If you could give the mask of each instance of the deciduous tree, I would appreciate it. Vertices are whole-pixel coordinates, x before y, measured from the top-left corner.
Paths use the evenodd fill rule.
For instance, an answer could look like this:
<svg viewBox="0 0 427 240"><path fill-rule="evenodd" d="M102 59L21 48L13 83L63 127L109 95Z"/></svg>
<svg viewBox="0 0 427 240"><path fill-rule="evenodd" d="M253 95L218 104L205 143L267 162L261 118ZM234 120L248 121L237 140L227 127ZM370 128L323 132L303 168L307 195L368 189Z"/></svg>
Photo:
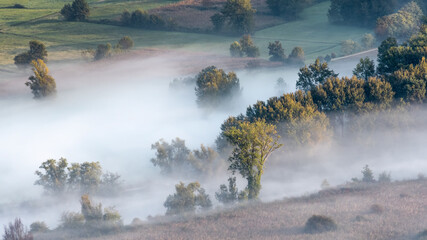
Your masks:
<svg viewBox="0 0 427 240"><path fill-rule="evenodd" d="M50 74L49 76L49 70L43 60L39 59L37 60L33 60L32 63L33 69L32 69L34 75L29 77L29 81L25 83L28 87L29 86L33 94L35 99L39 99L45 97L53 95L56 93L56 83L54 79Z"/></svg>
<svg viewBox="0 0 427 240"><path fill-rule="evenodd" d="M253 199L257 198L261 188L261 177L264 171L266 161L273 152L283 145L278 142L279 137L276 131L276 127L272 124L268 124L263 120L258 120L252 123L244 122L240 123L238 127L233 127L229 129L224 133L228 141L234 145L233 155L229 158L230 164L229 168L233 173L238 172L247 180L248 199Z"/></svg>

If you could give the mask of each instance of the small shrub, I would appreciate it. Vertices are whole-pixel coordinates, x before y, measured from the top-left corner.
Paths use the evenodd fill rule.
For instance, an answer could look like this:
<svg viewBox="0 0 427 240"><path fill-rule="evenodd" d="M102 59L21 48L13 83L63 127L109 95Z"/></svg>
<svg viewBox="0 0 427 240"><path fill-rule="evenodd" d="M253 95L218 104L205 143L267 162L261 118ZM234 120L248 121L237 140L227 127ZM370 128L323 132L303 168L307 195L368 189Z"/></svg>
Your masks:
<svg viewBox="0 0 427 240"><path fill-rule="evenodd" d="M3 240L33 240L33 238L32 234L28 232L28 231L21 221L21 219L17 217L13 223L9 223L9 226L4 226L4 231Z"/></svg>
<svg viewBox="0 0 427 240"><path fill-rule="evenodd" d="M25 9L26 7L24 5L20 4L15 4L9 8L20 9Z"/></svg>
<svg viewBox="0 0 427 240"><path fill-rule="evenodd" d="M211 208L212 204L208 194L207 196L204 189L199 186L201 185L197 182L189 183L186 187L184 183L181 182L175 186L177 192L172 195L169 195L167 199L163 205L167 208L166 215L175 215L189 213L194 213L197 206L204 210Z"/></svg>
<svg viewBox="0 0 427 240"><path fill-rule="evenodd" d="M362 173L363 175L362 182L368 183L372 183L375 182L375 179L374 179L372 170L370 169L368 165L367 165L363 168Z"/></svg>
<svg viewBox="0 0 427 240"><path fill-rule="evenodd" d="M244 55L243 49L242 48L239 42L236 41L234 42L230 45L230 50L229 48L230 54L233 57L243 57Z"/></svg>
<svg viewBox="0 0 427 240"><path fill-rule="evenodd" d="M134 46L134 42L131 37L127 36L122 37L119 41L118 40L117 48L124 50L128 50L132 48Z"/></svg>
<svg viewBox="0 0 427 240"><path fill-rule="evenodd" d="M391 181L391 174L386 172L381 172L383 173L380 173L378 178L378 182L383 183L390 183Z"/></svg>
<svg viewBox="0 0 427 240"><path fill-rule="evenodd" d="M374 205L371 205L370 210L371 213L378 214L382 214L384 210L384 208L380 205L376 204L372 204Z"/></svg>
<svg viewBox="0 0 427 240"><path fill-rule="evenodd" d="M337 229L337 226L333 219L329 217L320 215L314 215L308 219L305 225L304 232L313 234L314 233L319 233L329 231L333 231Z"/></svg>
<svg viewBox="0 0 427 240"><path fill-rule="evenodd" d="M78 229L84 226L85 219L84 218L83 214L74 212L64 212L61 217L61 223L60 227L66 229Z"/></svg>
<svg viewBox="0 0 427 240"><path fill-rule="evenodd" d="M45 232L49 231L49 229L45 222L35 221L37 222L32 223L30 226L30 232L32 233L41 232Z"/></svg>
<svg viewBox="0 0 427 240"><path fill-rule="evenodd" d="M110 43L106 43L108 44L99 44L96 50L94 55L94 59L95 61L98 60L105 58L110 57L112 53L111 48L112 50L112 47Z"/></svg>
<svg viewBox="0 0 427 240"><path fill-rule="evenodd" d="M324 179L321 184L321 189L326 189L330 188L330 185L328 181L326 180L328 179Z"/></svg>

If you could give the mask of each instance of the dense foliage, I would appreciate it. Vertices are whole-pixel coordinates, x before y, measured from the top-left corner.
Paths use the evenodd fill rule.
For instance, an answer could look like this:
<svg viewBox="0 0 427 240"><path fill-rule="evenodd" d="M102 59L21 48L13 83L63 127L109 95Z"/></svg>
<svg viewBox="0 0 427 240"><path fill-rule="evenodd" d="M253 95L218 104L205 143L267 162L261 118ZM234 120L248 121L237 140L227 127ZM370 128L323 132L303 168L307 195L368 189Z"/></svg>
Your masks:
<svg viewBox="0 0 427 240"><path fill-rule="evenodd" d="M397 0L357 0L359 1L351 0L332 0L330 8L328 13L329 21L333 23L337 23L357 25L362 26L374 26L378 18L392 13L397 8L398 4Z"/></svg>
<svg viewBox="0 0 427 240"><path fill-rule="evenodd" d="M29 86L33 94L35 99L38 99L50 96L55 94L56 92L56 83L54 79L50 74L49 76L49 70L43 60L39 59L37 60L33 60L32 63L33 68L32 70L34 75L29 77L29 81L24 84L28 86Z"/></svg>
<svg viewBox="0 0 427 240"><path fill-rule="evenodd" d="M154 166L158 166L163 174L172 175L188 174L190 173L198 175L209 175L211 171L217 167L217 153L211 148L201 145L200 150L197 149L192 151L185 146L185 141L179 138L177 138L172 140L170 144L161 139L150 147L156 151L156 156L150 160Z"/></svg>
<svg viewBox="0 0 427 240"><path fill-rule="evenodd" d="M216 107L223 103L229 102L233 98L240 94L240 85L239 80L234 72L229 72L227 75L222 69L218 69L214 66L210 66L202 70L197 76L196 86L195 91L197 98L197 102L199 106L208 107Z"/></svg>
<svg viewBox="0 0 427 240"><path fill-rule="evenodd" d="M17 66L20 67L30 65L33 60L37 60L40 59L44 61L47 61L46 57L48 56L47 51L45 46L42 42L35 40L33 40L29 42L29 47L30 47L29 51L19 54L14 57L14 61Z"/></svg>
<svg viewBox="0 0 427 240"><path fill-rule="evenodd" d="M245 34L252 33L254 29L254 23L253 16L255 11L252 7L250 0L227 0L227 1L221 11L211 17L211 21L214 26L214 30L219 31L224 29L225 25L229 26L234 34Z"/></svg>
<svg viewBox="0 0 427 240"><path fill-rule="evenodd" d="M168 196L164 204L167 209L166 214L169 215L174 215L188 213L194 213L197 208L204 210L211 209L212 205L209 195L206 194L204 189L200 185L198 182L189 183L186 187L184 183L180 182L179 184L175 185L176 193Z"/></svg>
<svg viewBox="0 0 427 240"><path fill-rule="evenodd" d="M281 16L287 19L291 20L295 20L298 16L299 13L305 8L309 6L313 3L313 0L266 0L267 4L273 14L276 15Z"/></svg>
<svg viewBox="0 0 427 240"><path fill-rule="evenodd" d="M270 154L282 146L282 144L278 143L279 136L277 134L275 125L266 123L265 120L258 120L252 123L248 122L239 123L239 127L230 127L224 134L227 139L234 147L233 153L229 158L230 163L229 170L234 173L239 172L247 181L248 199L257 199L261 186L261 177L264 171L264 165Z"/></svg>
<svg viewBox="0 0 427 240"><path fill-rule="evenodd" d="M60 12L63 17L68 21L82 21L87 20L90 14L90 11L88 3L84 0L74 0L72 4L67 4L62 8Z"/></svg>
<svg viewBox="0 0 427 240"><path fill-rule="evenodd" d="M398 39L408 39L414 34L418 32L421 25L421 18L423 15L423 13L419 6L414 2L411 2L407 4L396 13L391 14L385 16L378 19L375 31L378 37L382 39L389 37L394 37Z"/></svg>
<svg viewBox="0 0 427 240"><path fill-rule="evenodd" d="M308 66L301 68L298 74L298 79L296 83L297 90L298 89L300 89L306 91L313 89L316 85L323 84L328 78L337 77L338 75L333 70L329 69L327 62L323 62L323 63L318 59L316 59L315 63Z"/></svg>
<svg viewBox="0 0 427 240"><path fill-rule="evenodd" d="M138 9L131 13L129 11L125 10L122 14L120 19L120 23L124 26L147 29L163 29L167 27L168 27L168 22L163 19L159 16L154 14L150 14L144 10L140 10Z"/></svg>
<svg viewBox="0 0 427 240"><path fill-rule="evenodd" d="M36 171L35 174L40 178L33 184L42 186L47 192L56 194L68 191L76 191L84 193L104 193L108 192L110 194L117 190L119 186L119 175L107 172L103 174L101 166L99 162L85 162L81 164L77 163L72 163L70 166L65 158L61 158L57 161L53 159L46 160L39 168L43 171Z"/></svg>
<svg viewBox="0 0 427 240"><path fill-rule="evenodd" d="M268 46L270 58L270 61L278 61L282 62L286 60L287 56L285 55L284 50L281 43L278 41L274 41L276 42L270 42Z"/></svg>

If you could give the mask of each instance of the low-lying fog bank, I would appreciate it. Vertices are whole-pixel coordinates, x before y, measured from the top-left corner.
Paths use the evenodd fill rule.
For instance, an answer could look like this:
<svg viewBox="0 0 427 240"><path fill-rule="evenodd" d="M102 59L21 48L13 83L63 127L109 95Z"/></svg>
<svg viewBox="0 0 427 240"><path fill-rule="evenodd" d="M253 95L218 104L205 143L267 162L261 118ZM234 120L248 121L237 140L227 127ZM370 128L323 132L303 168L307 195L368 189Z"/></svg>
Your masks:
<svg viewBox="0 0 427 240"><path fill-rule="evenodd" d="M126 190L117 198L95 198L95 202L102 202L104 206L115 206L127 225L135 216L143 219L149 215L165 214L163 203L168 195L174 192L174 185L181 180L189 181L198 179L176 179L163 177L150 161L155 154L150 145L162 138L168 141L176 137L186 140L186 145L193 150L202 144L213 146L222 122L229 116L245 112L247 107L259 100L265 100L280 93L275 84L279 77L284 78L287 85L286 91L294 91L298 69L267 69L260 71L237 71L243 91L241 98L221 109L213 111L197 108L194 86L178 90L169 88L169 84L174 78L179 77L179 62L171 63L165 58L157 57L146 60L102 64L49 66L58 86L56 98L39 101L33 100L29 89L24 85L25 79L18 78L13 80L23 82L6 85L16 93L0 97L0 165L0 183L0 224L5 224L17 217L21 217L26 226L35 221L44 221L51 227L56 227L63 211L79 211L79 196L70 196L63 199L44 197L42 187L33 185L36 179L35 170L47 159L67 158L69 162L99 161L103 169L121 175ZM363 165L368 164L376 175L383 171L391 172L392 179L414 178L418 173L427 171L425 144L426 128L424 121L419 121L421 126L403 131L394 129L391 138L388 129L381 129L373 133L374 142L379 142L376 148L364 145L362 140L353 141L352 136L344 136L348 143L342 146L334 142L322 144L312 149L295 150L284 147L285 155L279 152L273 156L267 166L262 182L261 200L268 201L290 196L295 196L318 190L323 179L327 179L333 186L359 176ZM200 182L212 198L220 183L226 183L228 171ZM333 69L337 72L347 72L355 66L356 62ZM425 111L411 115L414 119L425 119ZM243 188L245 182L241 180L237 183Z"/></svg>

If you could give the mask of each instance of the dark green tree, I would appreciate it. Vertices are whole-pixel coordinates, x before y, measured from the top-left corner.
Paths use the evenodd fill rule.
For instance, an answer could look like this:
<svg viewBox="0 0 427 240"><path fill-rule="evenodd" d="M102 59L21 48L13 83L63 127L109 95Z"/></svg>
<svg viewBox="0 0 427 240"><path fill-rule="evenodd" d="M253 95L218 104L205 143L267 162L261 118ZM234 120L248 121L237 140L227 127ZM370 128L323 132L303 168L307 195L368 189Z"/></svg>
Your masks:
<svg viewBox="0 0 427 240"><path fill-rule="evenodd" d="M45 46L42 42L35 40L33 40L29 42L29 51L17 55L14 59L15 64L19 67L29 65L34 60L40 59L44 61L47 61L46 57L48 56L47 51Z"/></svg>
<svg viewBox="0 0 427 240"><path fill-rule="evenodd" d="M276 42L270 42L268 48L269 49L270 61L281 61L281 62L285 61L287 57L286 56L284 52L284 50L281 43L278 41L274 41Z"/></svg>
<svg viewBox="0 0 427 240"><path fill-rule="evenodd" d="M358 78L363 79L366 81L371 77L374 77L375 75L375 66L374 61L369 59L369 57L364 58L360 59L360 62L355 66L357 67L353 70L353 74Z"/></svg>
<svg viewBox="0 0 427 240"><path fill-rule="evenodd" d="M299 77L296 83L296 88L301 90L308 91L312 89L317 85L322 84L329 78L334 78L338 76L333 70L329 69L328 64L325 62L321 63L319 59L316 59L315 63L308 66L301 68L298 74Z"/></svg>
<svg viewBox="0 0 427 240"><path fill-rule="evenodd" d="M362 181L367 183L371 183L375 182L375 181L372 170L370 169L368 165L367 165L363 168L362 173L363 175L362 180Z"/></svg>
<svg viewBox="0 0 427 240"><path fill-rule="evenodd" d="M61 15L68 21L83 21L87 20L90 14L90 11L88 3L84 0L74 0L72 4L66 4L61 10Z"/></svg>
<svg viewBox="0 0 427 240"><path fill-rule="evenodd" d="M194 213L198 207L203 210L211 209L212 204L208 194L206 194L204 189L200 185L198 182L189 183L186 187L184 183L180 182L180 184L175 185L176 193L168 196L164 204L167 209L166 214L169 215L176 215L188 213Z"/></svg>
<svg viewBox="0 0 427 240"><path fill-rule="evenodd" d="M311 0L267 0L267 4L273 14L276 15L281 16L287 19L291 20L295 20L298 16L299 13L305 8L311 5L313 1Z"/></svg>
<svg viewBox="0 0 427 240"><path fill-rule="evenodd" d="M275 125L267 124L264 120L260 120L253 123L245 122L240 123L238 127L232 127L225 132L224 134L229 142L235 147L233 151L232 156L229 158L230 164L229 168L233 173L238 172L247 180L248 199L256 199L261 189L261 177L264 171L266 161L273 152L282 146L282 144L278 143L279 136L277 134Z"/></svg>
<svg viewBox="0 0 427 240"><path fill-rule="evenodd" d="M210 17L212 23L214 27L214 29L213 30L217 32L221 31L223 28L226 20L223 14L217 13Z"/></svg>
<svg viewBox="0 0 427 240"><path fill-rule="evenodd" d="M378 57L377 55L378 61L378 65L377 70L378 74L383 75L394 72L395 66L390 66L390 59L391 61L390 53L390 49L394 47L398 47L397 40L394 38L390 37L383 41L382 42L378 48Z"/></svg>
<svg viewBox="0 0 427 240"><path fill-rule="evenodd" d="M254 29L254 23L253 16L255 11L252 7L250 0L227 0L221 12L222 16L225 21L231 28L235 33L243 34L252 33ZM220 19L217 17L213 19L215 20Z"/></svg>

